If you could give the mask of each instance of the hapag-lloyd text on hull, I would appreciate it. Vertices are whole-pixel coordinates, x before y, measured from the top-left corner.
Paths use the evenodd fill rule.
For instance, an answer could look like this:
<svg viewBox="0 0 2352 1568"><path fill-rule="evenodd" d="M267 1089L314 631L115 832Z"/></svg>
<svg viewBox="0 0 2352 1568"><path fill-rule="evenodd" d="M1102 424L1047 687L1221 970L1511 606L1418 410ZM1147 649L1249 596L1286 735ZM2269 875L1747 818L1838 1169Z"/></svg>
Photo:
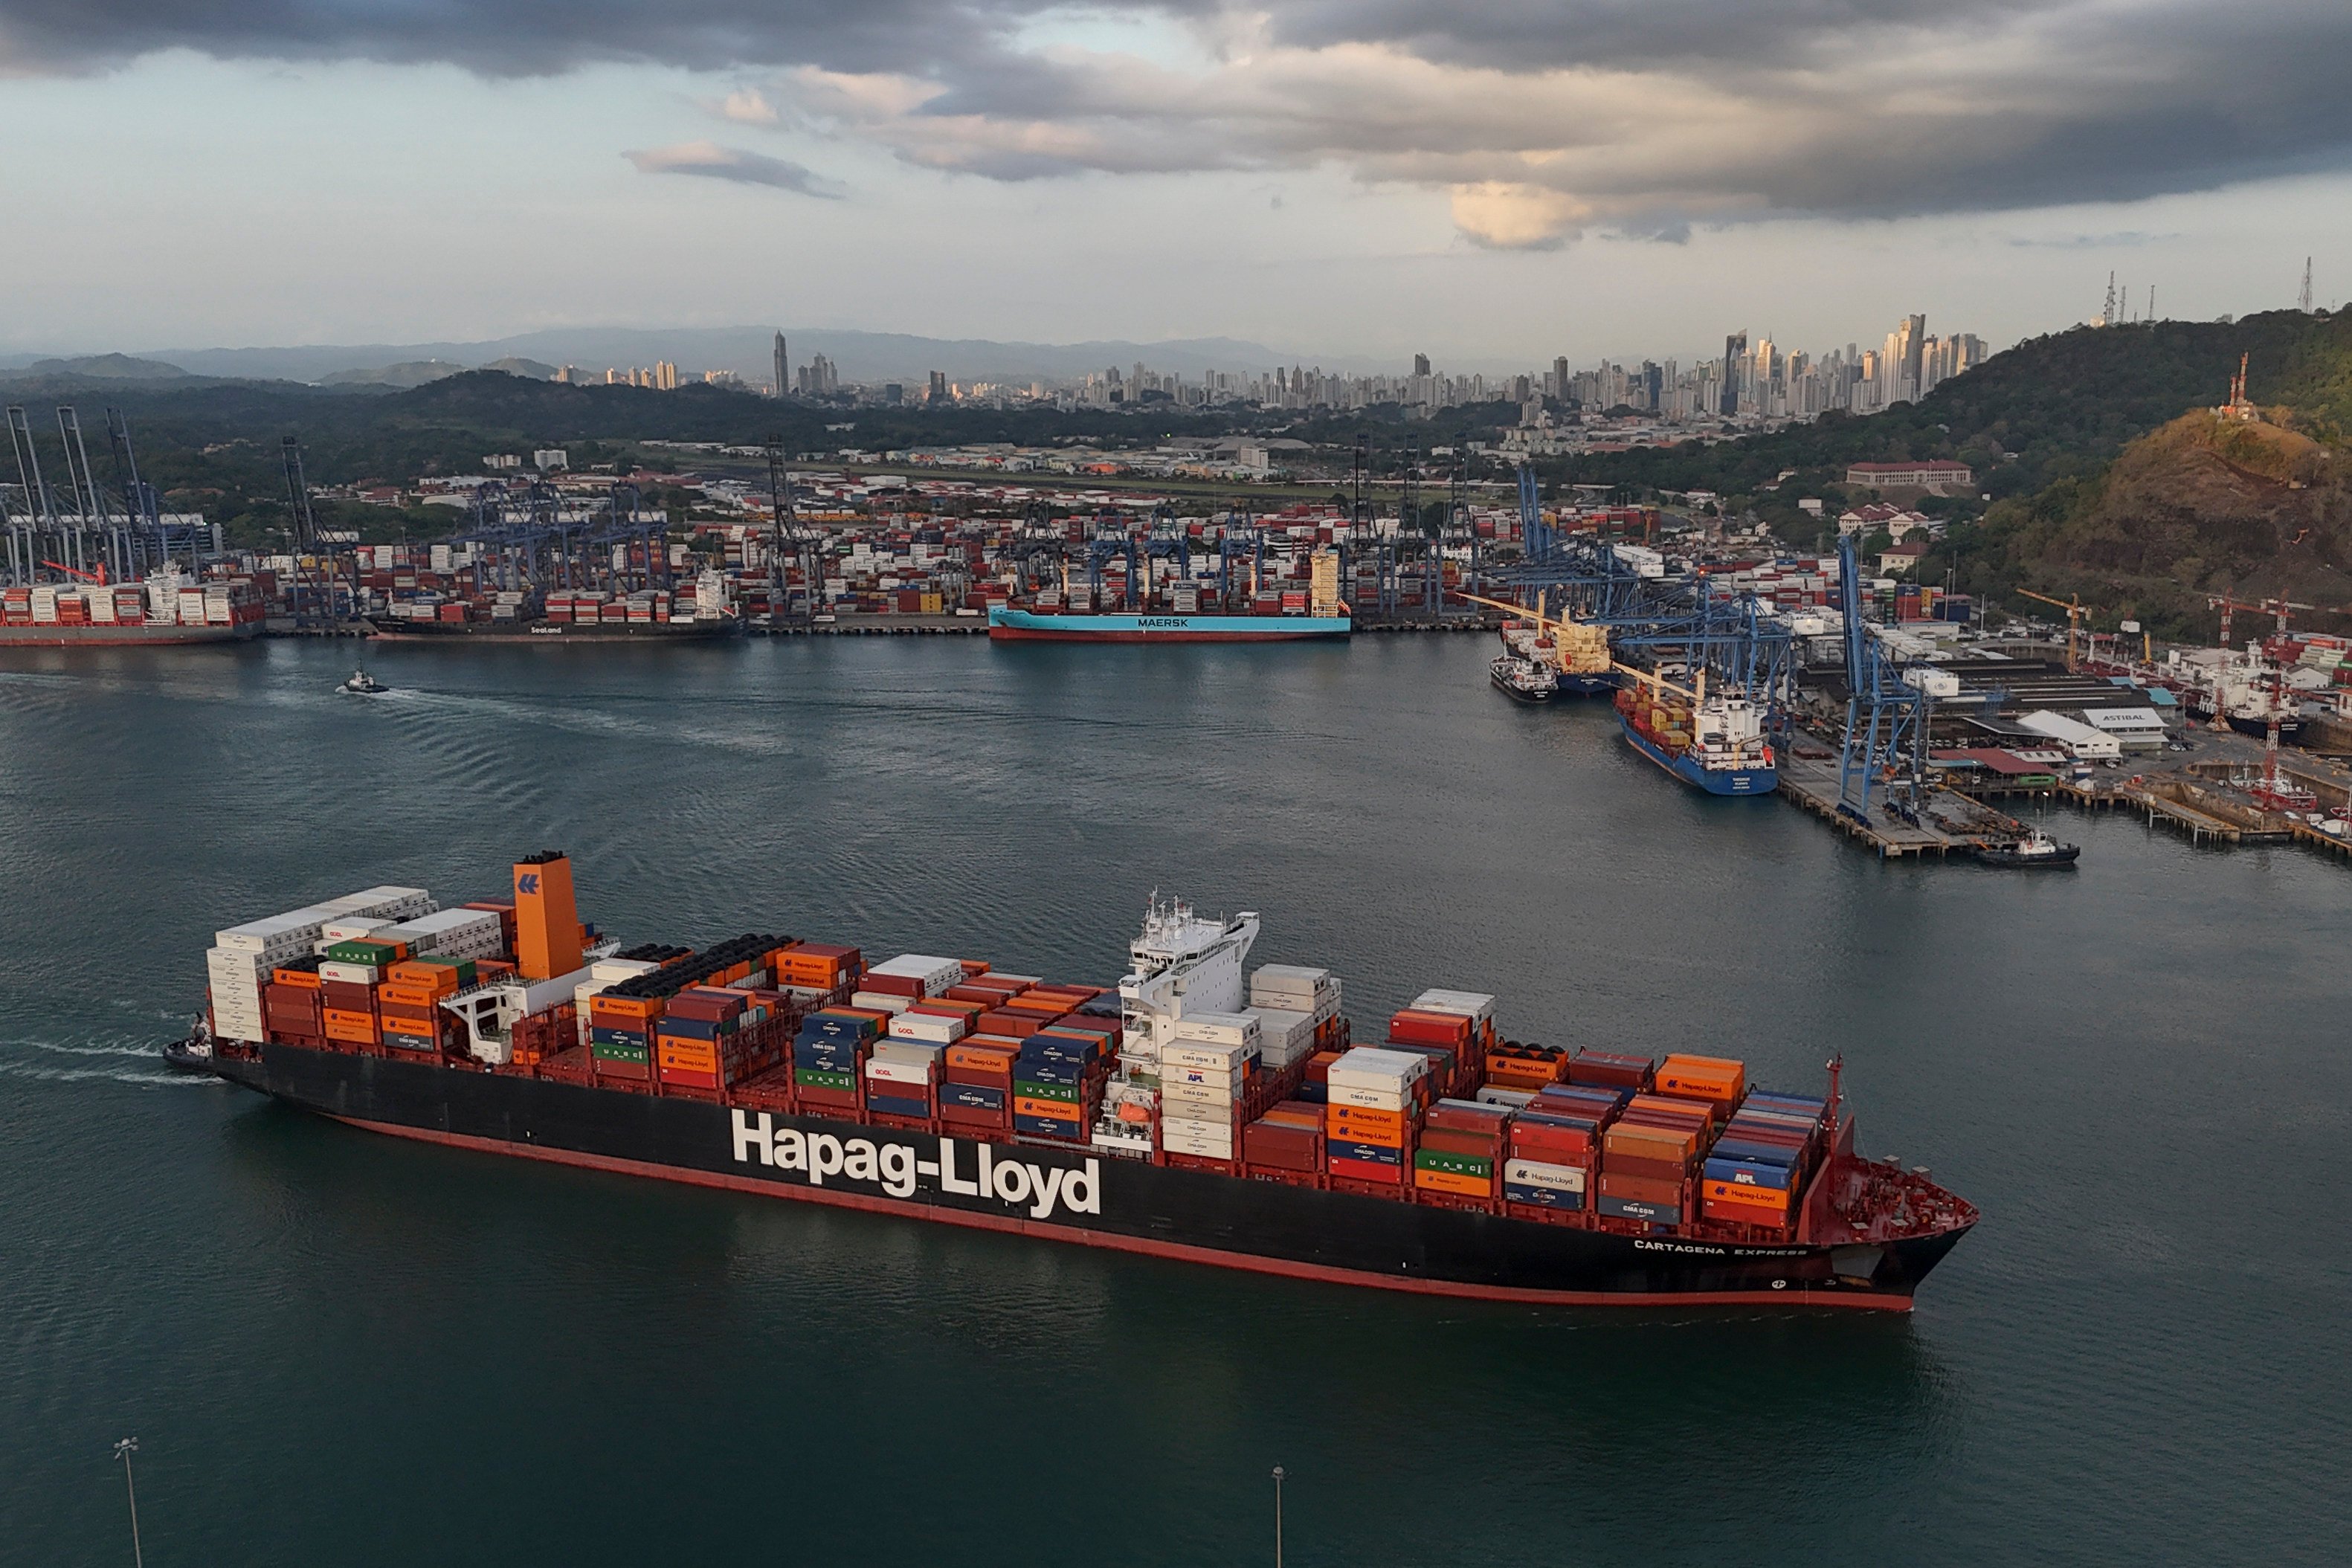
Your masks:
<svg viewBox="0 0 2352 1568"><path fill-rule="evenodd" d="M896 1139L850 1136L776 1126L770 1113L759 1113L755 1121L740 1108L730 1112L733 1160L796 1174L810 1186L822 1187L829 1178L877 1186L887 1197L913 1198L928 1177L944 1196L989 1198L1043 1220L1058 1211L1097 1217L1102 1213L1099 1161L1091 1156L1074 1168L1009 1158L986 1142L962 1145L950 1137L937 1138L937 1158L925 1158L917 1144Z"/></svg>

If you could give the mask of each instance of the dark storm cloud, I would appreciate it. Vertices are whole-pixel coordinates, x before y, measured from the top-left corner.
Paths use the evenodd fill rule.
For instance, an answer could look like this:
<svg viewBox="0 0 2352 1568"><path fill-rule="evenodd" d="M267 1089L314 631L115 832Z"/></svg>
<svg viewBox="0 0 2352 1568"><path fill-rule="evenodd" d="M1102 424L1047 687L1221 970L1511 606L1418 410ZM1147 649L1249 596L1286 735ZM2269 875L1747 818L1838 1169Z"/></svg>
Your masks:
<svg viewBox="0 0 2352 1568"><path fill-rule="evenodd" d="M1105 0L1081 8L1034 0L225 0L208 6L152 0L0 0L0 74L99 69L174 47L224 57L450 63L488 75L551 74L597 62L639 62L756 77L806 125L877 142L913 162L990 177L1337 165L1366 180L1448 188L1496 235L1563 234L1590 218L1617 232L1672 234L1683 224L1787 214L1888 216L2109 201L2207 189L2260 176L2341 167L2352 152L2352 2L2335 0L1273 0L1258 8L1197 0ZM1178 63L1024 47L1021 28L1073 10L1192 24L1202 57Z"/></svg>

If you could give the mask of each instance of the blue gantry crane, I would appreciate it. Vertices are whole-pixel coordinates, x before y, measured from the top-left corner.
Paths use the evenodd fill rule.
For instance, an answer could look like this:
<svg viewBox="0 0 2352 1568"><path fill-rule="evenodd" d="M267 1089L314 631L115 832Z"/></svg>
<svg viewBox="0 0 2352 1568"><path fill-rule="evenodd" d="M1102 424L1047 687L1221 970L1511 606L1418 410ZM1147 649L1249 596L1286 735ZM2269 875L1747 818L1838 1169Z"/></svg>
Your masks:
<svg viewBox="0 0 2352 1568"><path fill-rule="evenodd" d="M1848 695L1846 723L1841 761L1838 812L1867 826L1873 782L1884 777L1894 811L1906 819L1916 814L1923 789L1933 697L1925 688L1907 681L1885 655L1883 641L1864 621L1854 534L1847 533L1839 540L1840 595Z"/></svg>

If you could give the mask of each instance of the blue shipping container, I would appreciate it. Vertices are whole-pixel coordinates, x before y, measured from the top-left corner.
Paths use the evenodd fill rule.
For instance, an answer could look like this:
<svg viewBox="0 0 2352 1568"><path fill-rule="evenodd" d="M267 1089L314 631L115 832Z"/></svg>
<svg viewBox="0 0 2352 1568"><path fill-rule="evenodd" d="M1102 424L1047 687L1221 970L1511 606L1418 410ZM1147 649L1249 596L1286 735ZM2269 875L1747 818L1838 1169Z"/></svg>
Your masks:
<svg viewBox="0 0 2352 1568"><path fill-rule="evenodd" d="M940 1085L941 1103L1001 1112L1005 1103L1005 1092L1001 1089L981 1085L950 1082Z"/></svg>
<svg viewBox="0 0 2352 1568"><path fill-rule="evenodd" d="M1401 1166L1403 1162L1402 1151L1397 1148L1376 1145L1345 1141L1331 1141L1327 1144L1329 1157L1349 1159Z"/></svg>
<svg viewBox="0 0 2352 1568"><path fill-rule="evenodd" d="M1682 1212L1678 1207L1655 1204L1602 1195L1598 1199L1598 1211L1604 1216L1642 1220L1658 1224L1673 1225L1681 1223Z"/></svg>
<svg viewBox="0 0 2352 1568"><path fill-rule="evenodd" d="M1549 1187L1539 1187L1506 1183L1505 1195L1509 1201L1566 1210L1580 1210L1583 1206L1583 1195Z"/></svg>
<svg viewBox="0 0 2352 1568"><path fill-rule="evenodd" d="M1024 1056L1015 1060L1013 1078L1058 1086L1074 1087L1082 1083L1085 1074L1082 1066L1066 1061L1035 1060Z"/></svg>
<svg viewBox="0 0 2352 1568"><path fill-rule="evenodd" d="M1792 1166L1796 1160L1796 1152L1779 1145L1746 1142L1727 1134L1717 1142L1710 1153L1710 1157L1732 1161L1747 1161L1786 1167Z"/></svg>
<svg viewBox="0 0 2352 1568"><path fill-rule="evenodd" d="M930 1113L929 1103L922 1099L911 1099L869 1092L866 1103L870 1110L883 1113L915 1118L928 1117Z"/></svg>
<svg viewBox="0 0 2352 1568"><path fill-rule="evenodd" d="M1707 1157L1703 1167L1706 1180L1786 1192L1790 1185L1792 1174L1790 1168L1756 1160L1718 1157Z"/></svg>
<svg viewBox="0 0 2352 1568"><path fill-rule="evenodd" d="M1055 1119L1015 1114L1013 1118L1013 1129L1016 1133L1054 1138L1065 1142L1082 1142L1086 1135L1086 1126L1082 1122L1066 1122Z"/></svg>
<svg viewBox="0 0 2352 1568"><path fill-rule="evenodd" d="M610 1029L602 1027L591 1027L591 1041L595 1044L620 1045L645 1048L651 1044L649 1036L643 1032Z"/></svg>
<svg viewBox="0 0 2352 1568"><path fill-rule="evenodd" d="M1309 1103L1328 1104L1328 1084L1307 1081L1301 1082L1294 1092L1293 1098Z"/></svg>

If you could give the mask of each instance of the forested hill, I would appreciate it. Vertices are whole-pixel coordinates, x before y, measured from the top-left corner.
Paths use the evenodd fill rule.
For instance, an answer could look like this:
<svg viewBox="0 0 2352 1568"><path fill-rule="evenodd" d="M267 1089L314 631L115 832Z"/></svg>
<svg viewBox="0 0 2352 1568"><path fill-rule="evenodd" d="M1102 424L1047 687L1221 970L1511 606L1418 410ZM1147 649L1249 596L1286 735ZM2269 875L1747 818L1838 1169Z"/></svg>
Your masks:
<svg viewBox="0 0 2352 1568"><path fill-rule="evenodd" d="M1718 445L1602 455L1572 461L1558 476L1573 482L1708 489L1728 497L1757 497L1787 469L1800 472L1790 492L1836 485L1850 463L1956 456L1975 467L1981 488L1997 497L2032 495L2059 478L2093 476L2127 444L2196 407L2221 403L2242 354L2249 356L2250 386L2257 402L2291 407L2314 434L2331 440L2352 424L2352 310L2329 316L2280 310L2230 322L2179 322L2077 329L2027 340L1937 388L1919 402L1864 417L1834 413L1809 425Z"/></svg>

